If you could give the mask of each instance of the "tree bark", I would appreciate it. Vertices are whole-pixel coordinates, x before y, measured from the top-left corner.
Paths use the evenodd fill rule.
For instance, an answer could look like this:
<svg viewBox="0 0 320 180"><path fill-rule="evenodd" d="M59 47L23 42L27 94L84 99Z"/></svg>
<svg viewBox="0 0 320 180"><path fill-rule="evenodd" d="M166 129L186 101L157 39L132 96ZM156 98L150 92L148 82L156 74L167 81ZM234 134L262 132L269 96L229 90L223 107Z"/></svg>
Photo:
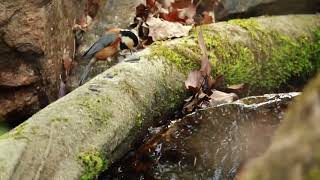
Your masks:
<svg viewBox="0 0 320 180"><path fill-rule="evenodd" d="M189 37L175 40L171 42L158 43L138 54L138 61L123 62L109 69L61 99L53 103L34 115L24 123L0 138L0 179L80 179L89 179L94 177L127 151L141 133L145 131L150 124L155 123L157 119L175 110L183 101L186 95L184 81L189 70L196 67L200 51L196 49L197 45L194 34ZM282 82L277 75L285 74L285 82L289 79L287 74L299 75L314 69L314 67L307 68L293 69L300 66L273 69L290 62L294 58L287 58L288 53L294 54L293 49L288 49L287 43L293 43L294 47L300 47L300 39L304 39L304 44L314 47L314 31L320 28L320 16L315 15L299 16L265 17L254 19L220 23L215 24L204 27L205 38L212 60L219 59L219 65L214 61L215 72L226 73L227 82L246 81L255 71L259 78L252 77L257 84L250 84L257 88L266 86L258 81L265 80L272 82L266 85L270 88L277 88L276 82ZM282 60L275 66L269 65L271 76L263 76L266 71L262 66L252 70L251 63L264 64L264 60L268 63L271 56L277 56L276 60ZM272 48L281 49L284 53L280 54L261 49L266 54L259 54L255 47L262 48L273 44ZM301 62L313 65L311 60L307 59ZM312 56L303 56L298 53L296 57L312 58ZM280 39L272 39L275 32ZM260 40L269 40L267 44ZM250 68L250 74L245 73ZM223 65L229 63L228 67ZM252 53L247 52L252 49ZM238 78L232 76L242 76Z"/></svg>

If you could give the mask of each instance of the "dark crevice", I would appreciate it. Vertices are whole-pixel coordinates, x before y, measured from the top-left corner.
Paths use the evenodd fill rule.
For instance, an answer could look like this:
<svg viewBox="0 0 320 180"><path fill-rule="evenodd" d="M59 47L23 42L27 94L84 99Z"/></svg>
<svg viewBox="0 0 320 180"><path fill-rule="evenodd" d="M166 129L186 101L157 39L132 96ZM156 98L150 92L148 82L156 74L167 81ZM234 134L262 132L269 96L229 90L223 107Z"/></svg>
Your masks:
<svg viewBox="0 0 320 180"><path fill-rule="evenodd" d="M310 1L307 3L303 2L299 2L295 3L293 2L290 4L283 4L286 3L281 1L279 2L273 2L261 4L258 5L250 8L247 10L243 12L235 13L228 13L226 9L225 11L223 6L221 6L219 10L218 8L217 11L216 16L218 21L223 21L232 19L256 17L264 15L278 15L299 14L313 14L319 12L320 12L320 1L318 2L314 2Z"/></svg>

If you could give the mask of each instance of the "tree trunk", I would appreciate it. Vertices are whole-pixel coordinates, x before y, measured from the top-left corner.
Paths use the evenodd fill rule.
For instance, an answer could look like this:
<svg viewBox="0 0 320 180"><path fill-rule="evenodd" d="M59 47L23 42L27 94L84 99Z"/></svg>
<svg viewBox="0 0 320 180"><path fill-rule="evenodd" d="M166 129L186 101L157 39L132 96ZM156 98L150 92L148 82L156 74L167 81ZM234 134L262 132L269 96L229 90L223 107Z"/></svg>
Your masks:
<svg viewBox="0 0 320 180"><path fill-rule="evenodd" d="M171 42L156 43L146 50L142 52L137 61L123 62L102 73L81 87L37 113L24 123L0 138L0 179L80 179L90 179L94 177L127 151L138 136L160 117L171 112L181 104L186 95L184 81L189 70L197 67L200 51L194 37L196 33L192 33L189 37L175 40ZM287 82L291 77L304 75L313 71L317 68L314 58L316 50L314 33L320 26L320 15L306 15L304 16L263 17L257 19L239 20L215 24L203 27L204 35L214 67L214 74L224 74L228 83L246 82L254 89L265 88L271 89L278 88L279 84Z"/></svg>

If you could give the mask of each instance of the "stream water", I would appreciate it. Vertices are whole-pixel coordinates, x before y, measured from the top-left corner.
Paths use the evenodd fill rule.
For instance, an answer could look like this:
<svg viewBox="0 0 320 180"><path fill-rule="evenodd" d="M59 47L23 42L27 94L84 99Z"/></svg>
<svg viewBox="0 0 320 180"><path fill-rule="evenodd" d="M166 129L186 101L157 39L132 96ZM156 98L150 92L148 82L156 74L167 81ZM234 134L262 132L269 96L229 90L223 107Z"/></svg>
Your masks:
<svg viewBox="0 0 320 180"><path fill-rule="evenodd" d="M293 93L289 94L271 95L248 98L233 103L221 105L196 112L176 121L172 121L169 125L155 128L150 128L150 133L147 140L138 148L130 152L119 161L115 163L106 171L101 174L99 179L103 180L112 179L168 179L172 180L179 179L204 179L225 180L234 179L245 162L262 154L270 144L271 138L282 119L284 111L292 98L298 94Z"/></svg>

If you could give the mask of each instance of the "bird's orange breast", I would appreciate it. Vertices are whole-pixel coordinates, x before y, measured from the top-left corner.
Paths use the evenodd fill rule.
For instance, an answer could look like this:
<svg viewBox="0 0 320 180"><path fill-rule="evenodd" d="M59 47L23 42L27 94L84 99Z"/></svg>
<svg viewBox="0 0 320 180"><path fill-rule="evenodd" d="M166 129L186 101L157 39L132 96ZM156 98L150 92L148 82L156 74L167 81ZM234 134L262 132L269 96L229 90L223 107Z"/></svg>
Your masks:
<svg viewBox="0 0 320 180"><path fill-rule="evenodd" d="M96 53L95 58L98 60L107 60L108 57L112 57L115 56L118 52L118 47L120 43L121 39L119 37L117 40L110 45L105 48L101 49L100 51Z"/></svg>

